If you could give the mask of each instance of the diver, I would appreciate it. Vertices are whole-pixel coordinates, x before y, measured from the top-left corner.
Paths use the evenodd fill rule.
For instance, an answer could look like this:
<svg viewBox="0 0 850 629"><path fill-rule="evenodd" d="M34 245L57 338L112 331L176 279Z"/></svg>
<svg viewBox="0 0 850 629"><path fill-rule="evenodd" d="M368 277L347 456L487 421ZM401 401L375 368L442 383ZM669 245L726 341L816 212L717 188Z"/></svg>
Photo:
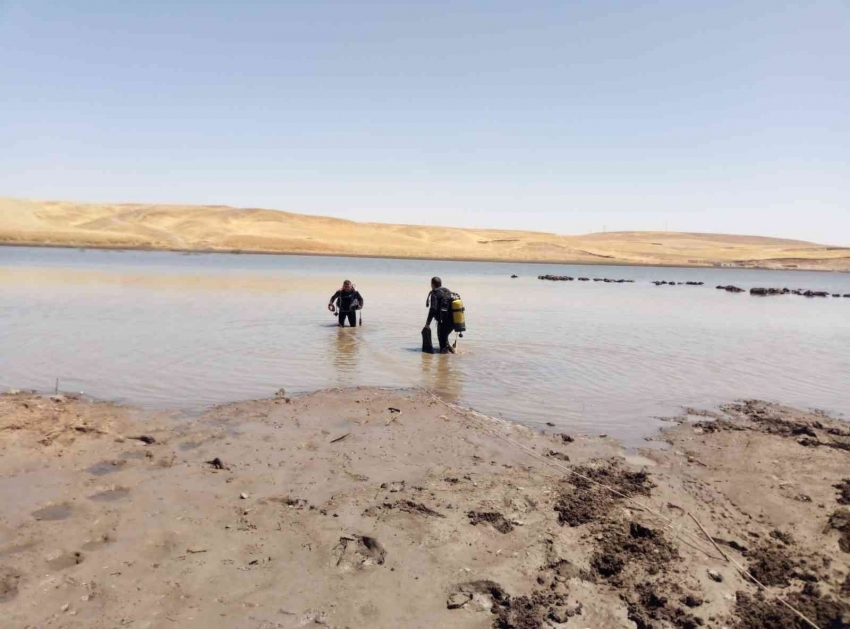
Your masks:
<svg viewBox="0 0 850 629"><path fill-rule="evenodd" d="M336 292L331 298L328 304L328 311L334 312L338 308L338 325L343 328L347 317L350 327L355 327L357 323L356 312L363 308L364 300L362 296L356 289L350 280L345 280L341 289Z"/></svg>
<svg viewBox="0 0 850 629"><path fill-rule="evenodd" d="M442 285L440 277L433 277L431 281L431 290L426 301L426 305L429 309L426 325L423 329L423 334L426 330L430 334L430 326L433 319L437 319L437 334L441 354L455 353L454 349L449 343L449 337L454 328L452 305L456 295Z"/></svg>

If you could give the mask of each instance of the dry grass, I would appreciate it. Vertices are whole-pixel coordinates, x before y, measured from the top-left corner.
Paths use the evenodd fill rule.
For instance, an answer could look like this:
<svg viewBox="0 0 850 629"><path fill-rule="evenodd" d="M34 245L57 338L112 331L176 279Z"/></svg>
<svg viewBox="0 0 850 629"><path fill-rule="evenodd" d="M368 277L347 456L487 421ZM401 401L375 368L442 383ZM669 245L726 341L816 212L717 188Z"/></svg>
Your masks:
<svg viewBox="0 0 850 629"><path fill-rule="evenodd" d="M623 232L568 236L547 233L363 223L270 210L206 206L119 204L98 204L0 199L0 244L163 249L194 251L225 251L443 259L579 263L790 268L850 271L850 248L830 247L801 241L734 235L652 232Z"/></svg>

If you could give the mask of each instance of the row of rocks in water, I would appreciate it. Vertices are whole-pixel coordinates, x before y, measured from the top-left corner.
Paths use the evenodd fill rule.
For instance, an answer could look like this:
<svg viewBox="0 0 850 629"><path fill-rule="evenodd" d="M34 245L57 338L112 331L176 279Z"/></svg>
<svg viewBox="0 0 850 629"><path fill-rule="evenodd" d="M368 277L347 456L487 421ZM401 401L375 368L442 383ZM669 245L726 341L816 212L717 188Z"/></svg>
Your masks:
<svg viewBox="0 0 850 629"><path fill-rule="evenodd" d="M826 291L815 291L803 289L775 288L769 288L755 287L750 290L750 294L760 296L783 295L790 294L808 297L829 297L830 293ZM838 293L832 293L831 296L835 298L843 297ZM844 294L843 298L850 298L850 294Z"/></svg>
<svg viewBox="0 0 850 629"><path fill-rule="evenodd" d="M672 286L678 285L699 286L703 286L705 282L698 282L690 281L686 282L660 281L653 281L652 283L657 286L667 285Z"/></svg>
<svg viewBox="0 0 850 629"><path fill-rule="evenodd" d="M829 297L830 293L826 291L815 291L804 289L774 288L755 287L749 290L751 295L760 296L785 295L790 294L808 297ZM720 285L716 289L736 293L744 292L746 290L732 285L725 286ZM834 293L830 295L835 298L839 298L843 296L838 293ZM843 298L850 298L850 294L844 294Z"/></svg>
<svg viewBox="0 0 850 629"><path fill-rule="evenodd" d="M591 278L583 277L576 278L569 276L539 275L538 280L559 281L573 281L577 279L579 281L591 281ZM634 283L634 280L624 279L596 278L592 278L592 281L596 282L613 283Z"/></svg>
<svg viewBox="0 0 850 629"><path fill-rule="evenodd" d="M749 290L751 295L762 296L793 294L808 297L827 297L831 296L836 298L841 297L850 298L850 294L830 293L826 291L815 291L804 289L774 288L755 287ZM538 280L557 281L591 281L591 278L583 277L576 278L569 276L559 276L547 274L538 276ZM704 282L689 281L685 282L664 281L656 280L651 283L657 286L674 286L678 285L697 286L703 286ZM636 280L624 279L592 278L593 282L616 283L634 283ZM745 289L732 285L717 285L716 289L734 293L746 292ZM512 278L519 277L512 274Z"/></svg>

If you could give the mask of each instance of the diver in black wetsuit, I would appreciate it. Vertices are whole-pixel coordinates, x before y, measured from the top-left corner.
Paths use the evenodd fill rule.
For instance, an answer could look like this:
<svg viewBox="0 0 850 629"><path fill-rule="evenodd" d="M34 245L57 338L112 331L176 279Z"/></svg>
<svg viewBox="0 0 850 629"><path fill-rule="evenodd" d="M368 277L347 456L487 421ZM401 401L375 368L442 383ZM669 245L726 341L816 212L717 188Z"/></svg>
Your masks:
<svg viewBox="0 0 850 629"><path fill-rule="evenodd" d="M336 304L336 308L338 308L338 320L340 328L344 326L347 317L350 327L356 327L356 311L362 308L364 304L364 299L349 280L345 280L342 289L337 291L331 298L328 305L328 309L333 313L335 309L334 301Z"/></svg>
<svg viewBox="0 0 850 629"><path fill-rule="evenodd" d="M453 296L452 292L442 286L442 280L438 277L433 277L431 281L431 292L428 297L427 303L429 306L429 311L425 329L430 329L430 325L433 319L437 319L438 326L437 329L440 353L444 354L449 353L455 353L454 349L449 343L449 337L453 329L453 321L452 317L451 304Z"/></svg>

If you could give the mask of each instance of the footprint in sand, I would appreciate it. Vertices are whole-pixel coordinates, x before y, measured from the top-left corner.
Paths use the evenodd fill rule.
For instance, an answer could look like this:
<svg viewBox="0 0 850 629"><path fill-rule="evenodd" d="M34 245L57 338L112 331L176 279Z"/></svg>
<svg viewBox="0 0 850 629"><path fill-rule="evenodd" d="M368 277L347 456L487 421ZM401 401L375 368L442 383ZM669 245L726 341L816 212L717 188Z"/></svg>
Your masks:
<svg viewBox="0 0 850 629"><path fill-rule="evenodd" d="M103 461L93 465L86 470L88 473L94 476L103 476L120 470L126 464L126 460L118 460L114 461Z"/></svg>
<svg viewBox="0 0 850 629"><path fill-rule="evenodd" d="M57 571L59 571L78 565L83 562L84 558L83 554L80 552L69 552L67 553L63 553L50 559L48 559L47 564L50 569Z"/></svg>
<svg viewBox="0 0 850 629"><path fill-rule="evenodd" d="M89 500L100 502L114 502L128 497L130 493L130 489L120 487L103 491L90 496L89 495Z"/></svg>
<svg viewBox="0 0 850 629"><path fill-rule="evenodd" d="M16 571L9 568L0 567L0 603L9 602L18 595L18 586L22 576Z"/></svg>
<svg viewBox="0 0 850 629"><path fill-rule="evenodd" d="M68 519L72 514L72 509L70 505L62 503L64 504L51 505L40 509L31 514L36 520L43 521L55 521Z"/></svg>

